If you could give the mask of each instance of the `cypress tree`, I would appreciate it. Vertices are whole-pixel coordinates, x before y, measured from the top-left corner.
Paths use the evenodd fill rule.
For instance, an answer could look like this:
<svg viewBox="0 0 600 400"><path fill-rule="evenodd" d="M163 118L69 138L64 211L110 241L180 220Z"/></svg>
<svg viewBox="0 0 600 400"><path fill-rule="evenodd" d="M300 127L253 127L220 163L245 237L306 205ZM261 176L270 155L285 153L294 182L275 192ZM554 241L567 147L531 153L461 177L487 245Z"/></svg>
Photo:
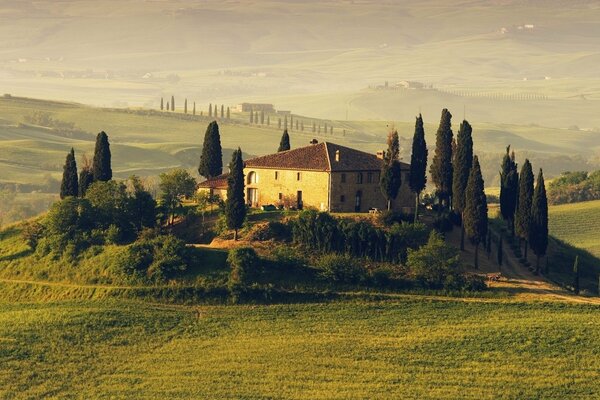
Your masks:
<svg viewBox="0 0 600 400"><path fill-rule="evenodd" d="M184 114L187 114L188 110L187 105L187 97L184 101Z"/></svg>
<svg viewBox="0 0 600 400"><path fill-rule="evenodd" d="M223 163L222 160L222 150L219 129L217 122L213 120L207 127L205 134L201 157L198 171L200 175L208 179L222 174Z"/></svg>
<svg viewBox="0 0 600 400"><path fill-rule="evenodd" d="M521 170L519 178L519 188L518 201L515 220L515 233L520 239L525 241L525 249L524 256L527 260L528 239L529 239L531 220L531 211L534 186L534 178L531 165L528 159L526 159Z"/></svg>
<svg viewBox="0 0 600 400"><path fill-rule="evenodd" d="M259 120L258 111L255 112L254 120L257 125L259 122Z"/></svg>
<svg viewBox="0 0 600 400"><path fill-rule="evenodd" d="M281 118L278 118L278 129L281 129L282 123Z"/></svg>
<svg viewBox="0 0 600 400"><path fill-rule="evenodd" d="M296 124L295 128L297 132L299 129L299 122L297 119L295 123Z"/></svg>
<svg viewBox="0 0 600 400"><path fill-rule="evenodd" d="M174 96L172 96L171 99L171 111L175 111L175 105Z"/></svg>
<svg viewBox="0 0 600 400"><path fill-rule="evenodd" d="M436 193L440 207L448 207L452 192L452 180L453 176L452 157L452 151L453 133L451 127L451 121L452 115L447 109L443 109L439 127L436 136L436 145L434 157L430 169L432 180L436 187Z"/></svg>
<svg viewBox="0 0 600 400"><path fill-rule="evenodd" d="M278 152L286 151L291 149L290 140L290 138L287 130L284 130L284 131L281 138L278 150Z"/></svg>
<svg viewBox="0 0 600 400"><path fill-rule="evenodd" d="M579 268L578 255L576 255L575 260L573 266L574 280L573 287L574 289L574 293L578 295L580 292L580 277Z"/></svg>
<svg viewBox="0 0 600 400"><path fill-rule="evenodd" d="M478 258L479 244L485 240L487 234L488 224L488 212L487 201L484 189L484 182L482 176L478 157L474 155L472 169L471 169L466 189L465 206L463 214L463 223L467 235L471 241L475 246L475 255L474 264L475 268L479 268Z"/></svg>
<svg viewBox="0 0 600 400"><path fill-rule="evenodd" d="M227 107L227 112L226 116L227 120L230 120L230 109L231 108Z"/></svg>
<svg viewBox="0 0 600 400"><path fill-rule="evenodd" d="M535 188L532 201L530 233L529 238L531 248L536 256L536 274L539 274L540 266L540 258L546 254L548 243L548 205L544 179L542 169L540 169Z"/></svg>
<svg viewBox="0 0 600 400"><path fill-rule="evenodd" d="M301 128L300 128L303 133L304 129L304 123L302 120L301 124Z"/></svg>
<svg viewBox="0 0 600 400"><path fill-rule="evenodd" d="M250 124L253 124L254 122L254 113L252 109L250 109L250 115L249 113L250 120Z"/></svg>
<svg viewBox="0 0 600 400"><path fill-rule="evenodd" d="M193 102L193 114L195 117L196 113L196 102Z"/></svg>
<svg viewBox="0 0 600 400"><path fill-rule="evenodd" d="M210 118L212 118L212 103L209 103L208 116Z"/></svg>
<svg viewBox="0 0 600 400"><path fill-rule="evenodd" d="M399 154L400 150L398 133L395 131L388 134L388 149L385 153L380 176L380 188L387 201L387 210L391 211L392 201L397 197L401 184L401 166L399 160Z"/></svg>
<svg viewBox="0 0 600 400"><path fill-rule="evenodd" d="M170 109L170 105L168 101L167 100L166 109L168 112Z"/></svg>
<svg viewBox="0 0 600 400"><path fill-rule="evenodd" d="M267 126L270 126L270 117L271 116L267 115Z"/></svg>
<svg viewBox="0 0 600 400"><path fill-rule="evenodd" d="M330 134L333 135L333 128L334 127L330 126Z"/></svg>
<svg viewBox="0 0 600 400"><path fill-rule="evenodd" d="M462 216L465 206L465 198L466 188L470 172L473 162L473 151L472 128L465 119L461 124L459 131L457 135L456 150L454 154L453 177L452 182L453 186L452 191L453 195L452 202L453 208L458 215ZM464 243L465 231L464 226L461 222L461 235L460 250L465 251Z"/></svg>
<svg viewBox="0 0 600 400"><path fill-rule="evenodd" d="M77 197L79 192L78 187L78 178L77 167L75 157L74 149L72 148L70 152L67 154L65 164L63 170L63 174L60 191L60 198L63 199L68 196Z"/></svg>
<svg viewBox="0 0 600 400"><path fill-rule="evenodd" d="M221 105L221 110L220 115L223 120L224 117L224 105Z"/></svg>
<svg viewBox="0 0 600 400"><path fill-rule="evenodd" d="M94 179L92 169L92 164L88 157L84 154L82 157L80 165L81 165L81 170L79 176L78 188L79 192L79 197L84 197L88 187L92 184Z"/></svg>
<svg viewBox="0 0 600 400"><path fill-rule="evenodd" d="M427 180L426 168L427 166L428 151L426 143L422 117L420 113L416 119L414 136L413 137L411 159L409 181L409 185L413 193L415 193L415 215L414 220L417 221L418 217L419 200L421 192L425 189Z"/></svg>
<svg viewBox="0 0 600 400"><path fill-rule="evenodd" d="M244 175L243 170L244 166L242 158L242 150L239 148L233 152L231 164L229 165L230 173L228 179L227 199L225 205L225 215L228 228L234 230L234 240L238 240L238 231L243 225L246 215L246 208L244 190Z"/></svg>
<svg viewBox="0 0 600 400"><path fill-rule="evenodd" d="M164 109L164 100L161 96L160 110L163 111Z"/></svg>
<svg viewBox="0 0 600 400"><path fill-rule="evenodd" d="M260 118L260 124L263 125L264 125L265 119L264 109L261 109Z"/></svg>
<svg viewBox="0 0 600 400"><path fill-rule="evenodd" d="M518 193L519 189L519 180L517 168L517 164L515 162L514 152L510 155L510 146L508 146L501 165L500 180L500 208L502 217L507 223L510 229L512 237L514 236L515 226L514 227L515 214L517 206Z"/></svg>
<svg viewBox="0 0 600 400"><path fill-rule="evenodd" d="M97 136L95 147L92 170L94 181L108 181L112 179L111 158L110 146L107 134L102 130Z"/></svg>

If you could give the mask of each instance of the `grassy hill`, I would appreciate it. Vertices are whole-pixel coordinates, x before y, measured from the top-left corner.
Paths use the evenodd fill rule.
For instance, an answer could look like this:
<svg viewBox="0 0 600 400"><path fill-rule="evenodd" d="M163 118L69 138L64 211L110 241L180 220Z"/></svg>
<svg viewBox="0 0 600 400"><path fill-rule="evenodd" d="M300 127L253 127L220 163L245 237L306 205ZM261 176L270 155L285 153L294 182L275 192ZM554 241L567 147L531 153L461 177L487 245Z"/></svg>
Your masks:
<svg viewBox="0 0 600 400"><path fill-rule="evenodd" d="M549 303L511 303L483 301L441 300L429 301L406 298L383 301L353 300L329 303L285 304L265 306L216 306L182 307L126 301L77 301L54 303L0 303L0 397L39 397L216 398L295 399L366 398L374 399L405 398L434 399L474 398L530 398L592 399L600 394L596 364L600 328L596 306Z"/></svg>
<svg viewBox="0 0 600 400"><path fill-rule="evenodd" d="M577 203L552 206L549 209L549 230L552 235L572 245L586 250L600 258L600 238L598 234L598 227L600 227L600 201L590 201L588 202Z"/></svg>

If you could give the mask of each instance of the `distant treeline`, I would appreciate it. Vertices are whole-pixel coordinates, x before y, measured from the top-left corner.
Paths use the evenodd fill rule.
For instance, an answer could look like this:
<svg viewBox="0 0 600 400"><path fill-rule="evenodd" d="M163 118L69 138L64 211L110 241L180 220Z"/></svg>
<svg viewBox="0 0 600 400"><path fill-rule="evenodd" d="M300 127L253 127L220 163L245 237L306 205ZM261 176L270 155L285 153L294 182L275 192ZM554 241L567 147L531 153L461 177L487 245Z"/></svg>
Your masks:
<svg viewBox="0 0 600 400"><path fill-rule="evenodd" d="M583 171L565 172L559 177L555 179L550 183L549 188L548 199L551 204L560 204L580 202L600 199L600 170L590 173Z"/></svg>

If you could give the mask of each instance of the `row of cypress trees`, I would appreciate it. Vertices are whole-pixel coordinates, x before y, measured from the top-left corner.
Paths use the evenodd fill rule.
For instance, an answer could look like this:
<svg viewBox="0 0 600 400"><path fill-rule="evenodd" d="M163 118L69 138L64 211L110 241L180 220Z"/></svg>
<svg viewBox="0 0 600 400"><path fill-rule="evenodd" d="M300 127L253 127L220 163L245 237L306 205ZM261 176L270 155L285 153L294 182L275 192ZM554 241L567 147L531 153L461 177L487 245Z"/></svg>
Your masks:
<svg viewBox="0 0 600 400"><path fill-rule="evenodd" d="M108 135L103 131L97 135L93 160L90 166L85 157L82 169L78 177L77 166L74 149L67 154L65 164L63 168L63 174L60 191L60 198L63 199L70 196L75 197L79 196L83 197L88 187L95 181L108 181L112 179L111 158L110 145L108 139Z"/></svg>
<svg viewBox="0 0 600 400"><path fill-rule="evenodd" d="M510 151L510 146L508 146L501 165L501 180L500 203L501 215L506 222L513 236L516 235L519 239L519 243L524 242L524 258L527 260L528 248L531 248L536 256L536 273L540 272L540 258L546 255L548 243L548 205L543 172L541 168L535 181L531 163L527 158L521 168L520 174L517 174L517 164L515 160L515 153Z"/></svg>

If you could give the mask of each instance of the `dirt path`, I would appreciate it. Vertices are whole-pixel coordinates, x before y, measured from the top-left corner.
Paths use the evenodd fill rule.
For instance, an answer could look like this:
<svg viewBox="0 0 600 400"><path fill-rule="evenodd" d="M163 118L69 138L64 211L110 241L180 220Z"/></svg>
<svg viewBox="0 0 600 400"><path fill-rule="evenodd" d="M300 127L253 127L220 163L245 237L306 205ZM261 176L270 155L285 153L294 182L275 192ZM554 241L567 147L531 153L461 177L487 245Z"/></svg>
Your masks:
<svg viewBox="0 0 600 400"><path fill-rule="evenodd" d="M536 275L527 268L521 265L512 252L509 246L505 243L503 247L503 264L500 268L496 262L497 256L497 244L492 242L492 250L489 259L482 245L479 250L479 269L474 269L474 247L465 238L465 250L460 253L461 259L471 272L490 274L501 272L500 280L487 283L491 287L506 291L513 294L519 299L536 300L542 300L551 299L579 303L600 304L600 297L591 297L577 296L549 281L541 275ZM459 228L455 227L452 232L448 233L446 236L449 243L459 248L461 232Z"/></svg>

